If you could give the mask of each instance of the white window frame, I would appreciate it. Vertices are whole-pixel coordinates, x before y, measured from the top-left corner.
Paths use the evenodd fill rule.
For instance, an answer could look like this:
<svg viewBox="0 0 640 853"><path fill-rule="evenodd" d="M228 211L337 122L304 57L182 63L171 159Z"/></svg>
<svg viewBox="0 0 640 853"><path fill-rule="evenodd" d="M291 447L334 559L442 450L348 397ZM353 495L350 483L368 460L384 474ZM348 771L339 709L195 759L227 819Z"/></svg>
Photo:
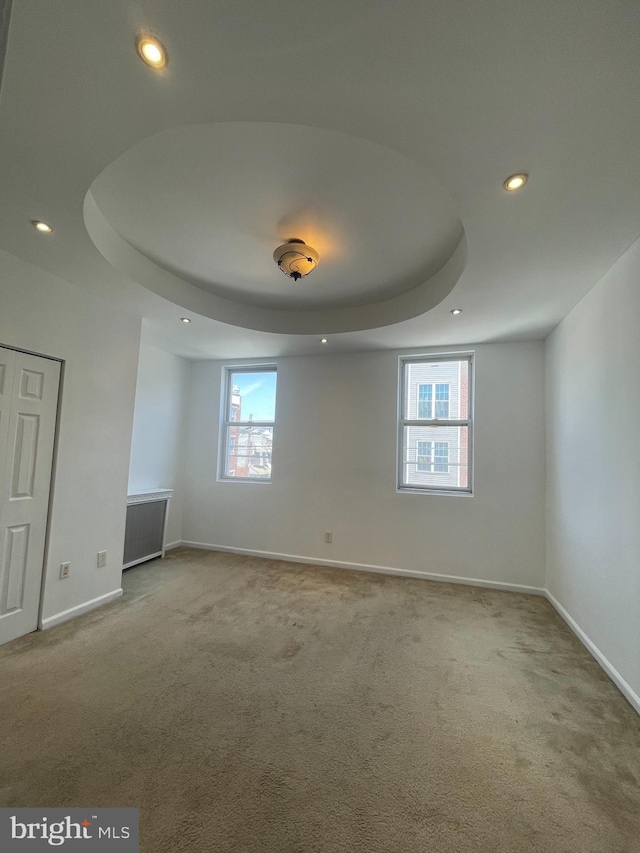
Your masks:
<svg viewBox="0 0 640 853"><path fill-rule="evenodd" d="M450 441L440 441L433 439L418 439L416 445L416 471L420 473L428 473L446 475L450 473ZM446 445L446 463L440 462L435 461L442 456L435 453L436 445ZM427 444L431 446L429 454L419 454L419 446L422 444ZM419 456L427 456L432 460L429 462L418 462ZM436 470L436 465L446 465L446 471ZM418 468L419 464L427 466L426 468Z"/></svg>
<svg viewBox="0 0 640 853"><path fill-rule="evenodd" d="M434 413L437 409L437 403L442 401L437 401L437 386L444 386L448 388L447 397L447 407L450 412L450 405L451 401L450 396L450 382L419 382L417 386L418 391L416 403L417 407L417 412L419 412L421 402L426 402L420 400L420 388L430 386L432 390L430 403L431 405L431 416L434 420Z"/></svg>
<svg viewBox="0 0 640 853"><path fill-rule="evenodd" d="M229 417L233 387L232 382L232 375L240 373L276 373L276 394L275 409L277 414L277 364L271 364L244 365L226 365L223 369L219 438L218 481L257 484L272 484L273 462L275 435L275 421L231 421ZM228 431L230 427L242 427L250 425L256 427L270 427L272 431L271 476L267 477L240 477L232 476L226 473Z"/></svg>
<svg viewBox="0 0 640 853"><path fill-rule="evenodd" d="M459 352L403 356L399 356L398 393L397 471L396 491L423 494L458 495L469 496L473 494L474 433L473 424L475 382L474 352ZM467 426L468 430L467 450L468 482L467 487L416 484L404 482L404 437L405 427L412 426L447 427ZM469 362L468 419L432 419L405 418L405 366L411 363L429 363L438 364L447 361L465 361ZM435 384L451 384L446 382L438 383L429 381L417 383L420 385L433 384L435 389ZM418 411L418 402L416 398L416 415ZM435 398L432 402L435 412ZM448 406L452 406L450 397Z"/></svg>

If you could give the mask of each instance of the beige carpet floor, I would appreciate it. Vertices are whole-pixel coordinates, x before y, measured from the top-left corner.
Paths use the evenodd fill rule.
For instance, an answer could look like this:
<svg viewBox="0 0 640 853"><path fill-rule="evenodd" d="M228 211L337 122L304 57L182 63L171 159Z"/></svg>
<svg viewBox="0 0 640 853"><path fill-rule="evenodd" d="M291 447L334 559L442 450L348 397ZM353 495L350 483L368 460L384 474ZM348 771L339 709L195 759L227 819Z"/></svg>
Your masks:
<svg viewBox="0 0 640 853"><path fill-rule="evenodd" d="M166 557L124 573L125 597L62 626L17 640L0 649L0 806L139 806L143 853L178 851L311 853L636 853L640 848L640 719L544 599L522 595L178 548Z"/></svg>

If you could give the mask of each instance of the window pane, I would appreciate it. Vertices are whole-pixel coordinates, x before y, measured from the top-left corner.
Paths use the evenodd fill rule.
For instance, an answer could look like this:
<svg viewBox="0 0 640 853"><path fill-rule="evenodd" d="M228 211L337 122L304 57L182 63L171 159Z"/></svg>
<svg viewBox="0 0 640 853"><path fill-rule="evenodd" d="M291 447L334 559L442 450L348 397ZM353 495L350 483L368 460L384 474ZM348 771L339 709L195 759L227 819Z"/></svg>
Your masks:
<svg viewBox="0 0 640 853"><path fill-rule="evenodd" d="M438 384L435 386L436 392L436 396L435 417L441 419L445 419L449 418L449 408L450 384Z"/></svg>
<svg viewBox="0 0 640 853"><path fill-rule="evenodd" d="M449 473L449 444L446 442L435 442L434 465L434 471L440 473Z"/></svg>
<svg viewBox="0 0 640 853"><path fill-rule="evenodd" d="M231 373L229 377L230 386L228 420L235 422L244 421L275 421L276 385L276 371L263 371L249 372L239 371Z"/></svg>
<svg viewBox="0 0 640 853"><path fill-rule="evenodd" d="M403 365L402 402L402 416L405 423L401 428L402 452L399 482L401 486L440 490L470 490L470 426L446 426L447 420L467 420L470 416L471 363L469 359L426 357L420 361L406 360ZM417 420L438 420L443 425L426 427L417 425Z"/></svg>
<svg viewBox="0 0 640 853"><path fill-rule="evenodd" d="M432 443L427 441L417 441L417 449L416 470L422 472L431 470L432 454L431 450L432 446Z"/></svg>
<svg viewBox="0 0 640 853"><path fill-rule="evenodd" d="M224 476L241 478L270 479L271 475L273 427L235 426L228 426Z"/></svg>
<svg viewBox="0 0 640 853"><path fill-rule="evenodd" d="M469 473L468 427L441 427L405 426L403 440L403 464L401 485L442 489L461 488L468 489ZM429 451L423 454L423 450Z"/></svg>
<svg viewBox="0 0 640 853"><path fill-rule="evenodd" d="M418 387L418 404L417 419L431 419L432 415L433 385L429 384L420 384Z"/></svg>

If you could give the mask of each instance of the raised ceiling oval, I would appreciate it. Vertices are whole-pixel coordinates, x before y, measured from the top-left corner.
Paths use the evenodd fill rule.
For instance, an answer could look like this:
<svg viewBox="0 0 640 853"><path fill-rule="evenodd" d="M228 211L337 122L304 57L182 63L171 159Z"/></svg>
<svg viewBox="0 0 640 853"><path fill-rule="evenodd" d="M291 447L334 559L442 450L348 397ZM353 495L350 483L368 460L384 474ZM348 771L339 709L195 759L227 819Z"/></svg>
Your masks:
<svg viewBox="0 0 640 853"><path fill-rule="evenodd" d="M441 302L452 290L464 270L467 252L463 226L445 189L418 164L392 150L359 138L313 127L278 123L227 122L168 129L140 142L108 165L92 184L85 198L84 219L90 236L103 256L117 269L150 290L187 310L239 327L282 334L323 334L363 330L394 324L423 314ZM321 259L315 272L297 282L283 276L271 258L275 247L294 237L317 249Z"/></svg>

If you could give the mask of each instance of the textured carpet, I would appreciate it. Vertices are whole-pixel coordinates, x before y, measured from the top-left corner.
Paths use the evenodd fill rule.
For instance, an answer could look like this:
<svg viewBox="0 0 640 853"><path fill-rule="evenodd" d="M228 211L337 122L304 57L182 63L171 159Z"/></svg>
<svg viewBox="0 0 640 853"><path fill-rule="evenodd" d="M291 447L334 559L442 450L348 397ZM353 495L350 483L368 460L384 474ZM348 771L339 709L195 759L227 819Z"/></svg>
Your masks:
<svg viewBox="0 0 640 853"><path fill-rule="evenodd" d="M640 719L550 607L540 598L394 577L320 568L180 548L160 560L124 573L125 597L55 629L18 640L0 649L0 806L139 806L143 853L178 851L309 853L636 853L640 848Z"/></svg>

